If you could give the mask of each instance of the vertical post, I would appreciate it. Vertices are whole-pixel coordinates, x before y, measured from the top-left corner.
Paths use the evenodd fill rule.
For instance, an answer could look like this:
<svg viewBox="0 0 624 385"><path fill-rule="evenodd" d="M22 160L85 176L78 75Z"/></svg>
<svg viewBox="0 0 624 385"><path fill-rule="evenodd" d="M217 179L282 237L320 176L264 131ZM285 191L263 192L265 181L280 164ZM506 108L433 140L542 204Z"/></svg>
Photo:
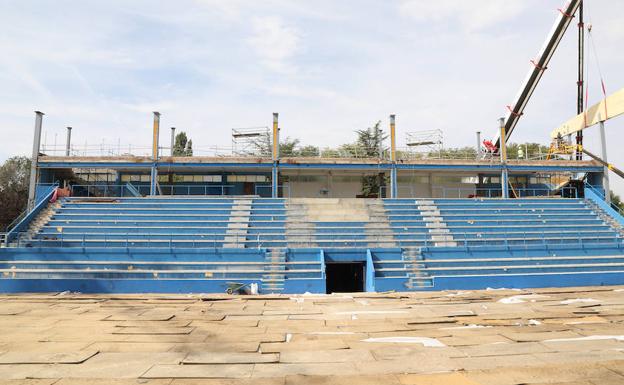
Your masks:
<svg viewBox="0 0 624 385"><path fill-rule="evenodd" d="M160 117L160 113L158 112L153 112L153 137L152 156L152 160L157 162L158 158L159 137Z"/></svg>
<svg viewBox="0 0 624 385"><path fill-rule="evenodd" d="M176 128L175 127L171 127L171 131L170 150L170 156L174 156L175 135Z"/></svg>
<svg viewBox="0 0 624 385"><path fill-rule="evenodd" d="M583 7L584 9L583 1L581 0L579 7L578 36L578 69L577 92L577 114L581 114L584 110L583 87L584 89L584 30ZM583 156L582 148L583 142L583 131L579 130L576 135L576 142L577 146L576 153L576 160L582 160Z"/></svg>
<svg viewBox="0 0 624 385"><path fill-rule="evenodd" d="M272 160L274 161L278 161L280 157L279 150L279 134L278 117L278 113L273 113L273 117L272 138Z"/></svg>
<svg viewBox="0 0 624 385"><path fill-rule="evenodd" d="M159 138L160 116L160 112L153 112L153 136L152 159L153 161L151 170L150 185L150 195L154 196L157 192L157 186L158 174L157 167L159 144Z"/></svg>
<svg viewBox="0 0 624 385"><path fill-rule="evenodd" d="M273 113L272 141L272 179L271 177L272 185L272 198L278 198L278 193L279 175L278 168L280 155L279 142L279 134L278 117L278 113Z"/></svg>
<svg viewBox="0 0 624 385"><path fill-rule="evenodd" d="M38 179L38 159L41 141L42 121L44 113L39 111L35 111L36 116L35 125L34 135L32 156L31 161L30 178L29 187L28 204L27 208L29 211L34 208L36 191L36 187Z"/></svg>
<svg viewBox="0 0 624 385"><path fill-rule="evenodd" d="M481 133L482 132L478 131L476 133L476 141L477 139L476 145L477 145L476 149L476 153L477 159L480 159L482 154L481 151Z"/></svg>
<svg viewBox="0 0 624 385"><path fill-rule="evenodd" d="M602 158L604 162L608 163L606 142L605 129L603 120L601 120L599 124L600 126L600 130L601 146L602 150L601 152ZM609 167L605 166L603 173L603 186L605 193L605 201L610 204L611 202L610 192L609 173Z"/></svg>
<svg viewBox="0 0 624 385"><path fill-rule="evenodd" d="M68 126L67 129L66 149L66 156L70 156L71 144L71 137L72 127Z"/></svg>
<svg viewBox="0 0 624 385"><path fill-rule="evenodd" d="M395 120L395 116L393 113L390 117L390 127L391 149L391 172L390 185L391 189L390 198L397 198L398 196L397 174L396 159L396 143Z"/></svg>
<svg viewBox="0 0 624 385"><path fill-rule="evenodd" d="M509 193L508 172L506 164L507 159L506 146L506 138L505 121L504 117L499 119L500 131L500 149L499 149L501 165L501 198L509 198Z"/></svg>

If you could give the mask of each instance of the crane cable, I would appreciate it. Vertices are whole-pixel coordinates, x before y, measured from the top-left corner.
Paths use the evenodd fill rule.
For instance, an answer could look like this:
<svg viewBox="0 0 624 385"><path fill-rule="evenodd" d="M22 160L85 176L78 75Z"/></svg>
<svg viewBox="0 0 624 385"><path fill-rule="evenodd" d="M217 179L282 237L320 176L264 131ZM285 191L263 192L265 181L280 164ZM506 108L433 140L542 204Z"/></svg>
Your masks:
<svg viewBox="0 0 624 385"><path fill-rule="evenodd" d="M589 22L587 29L588 34L589 38L589 47L592 52L595 61L599 76L602 94L605 101L605 113L604 117L605 121L608 118L606 98L607 98L606 87L595 42L592 34L593 24L591 14L587 5L588 1L586 0L584 6L587 11ZM585 106L588 102L589 88L589 82L586 82L585 87ZM587 63L586 77L589 78L589 60ZM587 109L583 108L585 115L585 122L586 120L586 110Z"/></svg>

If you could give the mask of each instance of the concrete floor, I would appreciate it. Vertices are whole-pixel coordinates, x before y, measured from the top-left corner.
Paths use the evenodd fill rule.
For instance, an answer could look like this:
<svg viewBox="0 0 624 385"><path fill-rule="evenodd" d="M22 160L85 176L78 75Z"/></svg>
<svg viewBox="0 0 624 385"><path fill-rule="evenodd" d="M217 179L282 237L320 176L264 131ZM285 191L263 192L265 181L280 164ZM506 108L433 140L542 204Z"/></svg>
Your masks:
<svg viewBox="0 0 624 385"><path fill-rule="evenodd" d="M280 296L176 295L118 295L42 294L0 296L0 384L20 384L333 384L504 385L509 384L624 384L624 287L590 287L582 288L449 292Z"/></svg>

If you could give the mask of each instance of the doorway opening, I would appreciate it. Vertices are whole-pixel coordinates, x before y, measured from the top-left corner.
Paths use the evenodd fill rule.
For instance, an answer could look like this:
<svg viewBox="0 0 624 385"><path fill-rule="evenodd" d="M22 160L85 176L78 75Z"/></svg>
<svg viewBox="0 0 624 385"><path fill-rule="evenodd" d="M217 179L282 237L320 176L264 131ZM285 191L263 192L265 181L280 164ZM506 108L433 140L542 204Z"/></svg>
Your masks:
<svg viewBox="0 0 624 385"><path fill-rule="evenodd" d="M338 263L326 263L326 293L355 292L364 292L365 266L364 262L340 262Z"/></svg>

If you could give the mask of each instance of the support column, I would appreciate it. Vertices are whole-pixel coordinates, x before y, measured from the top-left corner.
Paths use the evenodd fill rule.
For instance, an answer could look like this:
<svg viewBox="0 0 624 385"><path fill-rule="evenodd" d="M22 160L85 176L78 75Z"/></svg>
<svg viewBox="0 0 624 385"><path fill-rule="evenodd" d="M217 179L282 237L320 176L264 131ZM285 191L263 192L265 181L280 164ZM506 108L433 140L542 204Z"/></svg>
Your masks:
<svg viewBox="0 0 624 385"><path fill-rule="evenodd" d="M175 136L176 127L171 127L171 132L170 149L170 156L173 157L174 155Z"/></svg>
<svg viewBox="0 0 624 385"><path fill-rule="evenodd" d="M509 198L509 193L508 172L506 163L507 159L506 146L506 138L505 121L504 117L499 119L500 131L500 149L499 149L501 165L501 198Z"/></svg>
<svg viewBox="0 0 624 385"><path fill-rule="evenodd" d="M38 159L40 147L42 126L42 120L44 113L39 111L35 111L36 116L35 125L32 156L31 159L30 178L29 187L28 204L27 208L29 211L33 209L35 204L36 187L38 180Z"/></svg>
<svg viewBox="0 0 624 385"><path fill-rule="evenodd" d="M607 150L606 143L606 137L605 132L604 121L600 121L599 125L600 125L601 150L602 159L608 164ZM610 191L609 174L609 168L606 166L604 166L603 177L603 186L605 193L605 200L607 203L611 203Z"/></svg>
<svg viewBox="0 0 624 385"><path fill-rule="evenodd" d="M153 136L152 159L153 161L151 171L150 195L157 195L157 189L158 173L157 166L158 158L159 140L160 112L153 112Z"/></svg>
<svg viewBox="0 0 624 385"><path fill-rule="evenodd" d="M272 143L272 179L271 177L272 185L272 198L277 198L279 194L279 161L280 157L279 148L279 134L278 117L278 113L273 113Z"/></svg>
<svg viewBox="0 0 624 385"><path fill-rule="evenodd" d="M584 24L583 11L584 5L582 0L581 0L578 11L579 20L578 21L578 66L577 95L577 114L583 113L584 109L584 99L583 95L584 81ZM583 160L583 154L582 150L583 142L583 131L579 130L576 134L576 142L577 146L576 153L576 160Z"/></svg>
<svg viewBox="0 0 624 385"><path fill-rule="evenodd" d="M391 150L391 166L390 185L391 189L390 198L397 198L398 196L397 174L396 157L396 144L395 121L395 116L393 113L390 117L390 128Z"/></svg>
<svg viewBox="0 0 624 385"><path fill-rule="evenodd" d="M68 126L67 129L66 149L66 156L70 156L71 146L71 137L72 127Z"/></svg>

